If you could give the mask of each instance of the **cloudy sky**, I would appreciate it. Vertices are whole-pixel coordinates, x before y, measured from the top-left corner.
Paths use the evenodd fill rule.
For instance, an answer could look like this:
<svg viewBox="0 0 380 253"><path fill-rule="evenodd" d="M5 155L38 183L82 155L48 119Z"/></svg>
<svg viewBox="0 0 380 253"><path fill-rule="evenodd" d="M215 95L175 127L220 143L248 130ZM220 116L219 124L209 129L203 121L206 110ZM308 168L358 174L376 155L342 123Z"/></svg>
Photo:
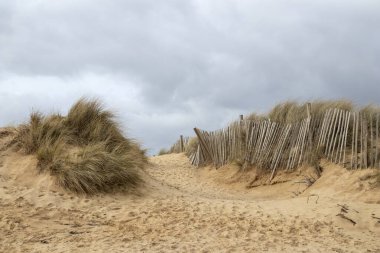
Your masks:
<svg viewBox="0 0 380 253"><path fill-rule="evenodd" d="M348 98L359 104L380 103L380 0L317 0L105 0L0 0L0 125L17 124L26 120L31 110L66 113L69 107L79 98L83 96L100 98L108 108L116 111L129 136L136 137L153 155L159 148L170 146L181 134L190 135L194 126L209 130L218 128L235 119L240 115L255 111L264 112L278 102L290 99L304 100L311 99Z"/></svg>

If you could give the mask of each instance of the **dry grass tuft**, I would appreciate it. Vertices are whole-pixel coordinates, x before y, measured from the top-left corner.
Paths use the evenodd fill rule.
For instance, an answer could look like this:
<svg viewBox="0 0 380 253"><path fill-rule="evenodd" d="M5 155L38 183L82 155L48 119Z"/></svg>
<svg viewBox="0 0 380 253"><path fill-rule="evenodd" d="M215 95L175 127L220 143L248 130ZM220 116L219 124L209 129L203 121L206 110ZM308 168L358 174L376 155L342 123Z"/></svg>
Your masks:
<svg viewBox="0 0 380 253"><path fill-rule="evenodd" d="M256 121L260 121L268 119L267 116L258 114L256 113L252 113L245 118L247 120Z"/></svg>
<svg viewBox="0 0 380 253"><path fill-rule="evenodd" d="M307 117L307 108L306 110L307 103L299 103L295 101L288 101L283 103L278 104L269 112L267 116L271 121L288 124L298 122ZM328 100L322 101L311 101L311 114L315 116L321 116L329 109L340 109L348 111L352 111L354 107L352 102L344 100ZM260 116L265 117L266 116Z"/></svg>
<svg viewBox="0 0 380 253"><path fill-rule="evenodd" d="M19 144L27 154L36 153L40 147L50 145L54 145L58 142L63 141L71 136L70 135L68 130L64 124L64 118L58 115L53 115L48 117L44 117L41 113L35 112L31 114L29 123L22 125L18 128L18 134L16 138Z"/></svg>
<svg viewBox="0 0 380 253"><path fill-rule="evenodd" d="M352 102L347 100L341 100L326 100L312 101L311 105L311 111L312 115L322 116L328 109L339 109L347 111L352 111L354 110L354 106Z"/></svg>
<svg viewBox="0 0 380 253"><path fill-rule="evenodd" d="M301 118L305 118L306 116L306 111L304 108L304 106L292 101L288 101L280 104L278 104L268 113L268 117L271 121L283 123L293 123L297 121Z"/></svg>
<svg viewBox="0 0 380 253"><path fill-rule="evenodd" d="M164 148L163 148L159 150L158 155L159 156L163 155L171 153L170 152L170 151Z"/></svg>
<svg viewBox="0 0 380 253"><path fill-rule="evenodd" d="M77 144L86 144L107 141L107 147L112 148L121 144L126 145L128 144L122 134L118 124L116 123L114 114L108 111L103 110L101 103L96 100L81 99L71 108L67 116L66 122L66 126L71 130L79 143Z"/></svg>
<svg viewBox="0 0 380 253"><path fill-rule="evenodd" d="M78 193L85 193L89 194L99 192L110 192L114 190L126 190L137 187L142 181L139 175L138 164L130 154L120 154L117 152L107 152L106 143L96 143L98 144L88 145L84 147L77 152L67 157L59 157L50 164L49 169L52 175L56 176L58 184L65 188Z"/></svg>
<svg viewBox="0 0 380 253"><path fill-rule="evenodd" d="M22 150L29 154L36 154L38 159L38 165L41 171L49 171L56 179L59 185L73 192L91 194L116 190L126 190L135 189L142 181L139 175L139 170L147 164L145 153L136 142L123 136L113 114L105 110L98 101L82 99L71 108L66 118L60 115L43 116L39 113L32 113L28 124L21 125L18 129L18 133L15 139Z"/></svg>
<svg viewBox="0 0 380 253"><path fill-rule="evenodd" d="M360 114L366 119L367 119L368 123L372 123L373 126L376 126L377 116L380 115L380 107L375 105L368 105L366 106L361 108L360 110Z"/></svg>
<svg viewBox="0 0 380 253"><path fill-rule="evenodd" d="M189 140L188 144L186 145L185 152L186 155L189 156L197 151L198 145L199 145L199 141L197 137L191 137Z"/></svg>

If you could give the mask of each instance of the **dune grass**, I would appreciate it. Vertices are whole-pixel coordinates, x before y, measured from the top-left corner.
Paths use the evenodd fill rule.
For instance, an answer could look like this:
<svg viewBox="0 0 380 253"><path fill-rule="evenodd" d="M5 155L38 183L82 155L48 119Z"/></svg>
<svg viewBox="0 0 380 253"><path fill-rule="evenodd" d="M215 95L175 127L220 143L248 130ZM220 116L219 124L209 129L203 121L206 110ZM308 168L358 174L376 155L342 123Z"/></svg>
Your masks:
<svg viewBox="0 0 380 253"><path fill-rule="evenodd" d="M189 156L196 152L198 148L199 142L197 137L184 137L183 140L184 144L184 148L183 152L184 152L186 156ZM163 148L159 151L158 155L168 154L175 153L180 153L182 152L181 147L181 139L179 139L168 149Z"/></svg>
<svg viewBox="0 0 380 253"><path fill-rule="evenodd" d="M190 137L190 138L185 148L185 153L188 157L189 156L197 151L199 143L199 141L197 137Z"/></svg>
<svg viewBox="0 0 380 253"><path fill-rule="evenodd" d="M167 154L171 153L168 151L170 150L164 149L166 148L161 148L158 153L157 155L159 156Z"/></svg>
<svg viewBox="0 0 380 253"><path fill-rule="evenodd" d="M300 103L293 101L286 101L286 102L278 104L265 116L272 121L276 122L289 124L293 123L298 122L307 117L307 111L306 109L307 103ZM340 109L348 111L352 111L354 107L351 101L344 100L319 100L311 102L311 114L315 116L321 116L329 109Z"/></svg>
<svg viewBox="0 0 380 253"><path fill-rule="evenodd" d="M81 99L71 108L67 116L56 115L44 116L39 113L32 113L29 123L20 126L15 140L23 151L28 154L36 154L38 161L38 166L41 172L47 171L56 178L57 183L63 187L73 192L91 194L102 192L110 192L116 190L128 190L135 189L142 181L139 170L145 166L147 162L145 151L140 149L139 145L131 139L124 137L113 113L104 109L99 101L93 100Z"/></svg>
<svg viewBox="0 0 380 253"><path fill-rule="evenodd" d="M245 120L258 121L260 121L268 119L266 115L262 115L257 113L252 113L245 117Z"/></svg>
<svg viewBox="0 0 380 253"><path fill-rule="evenodd" d="M279 123L290 124L301 121L307 117L307 112L306 108L307 104L289 100L282 103L275 105L267 114L262 114L252 113L245 118L247 120L259 121L264 120L268 120ZM329 109L340 109L348 111L352 111L354 109L354 105L350 101L346 100L316 100L311 102L311 114L315 116L321 116Z"/></svg>

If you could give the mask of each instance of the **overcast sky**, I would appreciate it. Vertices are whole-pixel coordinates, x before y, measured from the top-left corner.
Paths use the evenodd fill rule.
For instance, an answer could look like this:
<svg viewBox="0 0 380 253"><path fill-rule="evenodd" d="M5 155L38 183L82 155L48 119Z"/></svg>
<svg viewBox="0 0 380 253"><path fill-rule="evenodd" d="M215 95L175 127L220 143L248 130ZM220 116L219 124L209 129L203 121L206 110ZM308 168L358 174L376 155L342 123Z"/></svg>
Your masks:
<svg viewBox="0 0 380 253"><path fill-rule="evenodd" d="M69 107L79 98L83 96L100 98L108 108L116 111L129 136L136 138L153 154L160 148L170 146L180 134L191 135L194 126L209 130L220 128L240 115L255 111L265 112L275 104L288 99L306 100L311 99L348 98L359 104L374 103L380 104L380 1L354 0L180 0L0 0L0 125L18 124L26 120L31 110L66 113Z"/></svg>

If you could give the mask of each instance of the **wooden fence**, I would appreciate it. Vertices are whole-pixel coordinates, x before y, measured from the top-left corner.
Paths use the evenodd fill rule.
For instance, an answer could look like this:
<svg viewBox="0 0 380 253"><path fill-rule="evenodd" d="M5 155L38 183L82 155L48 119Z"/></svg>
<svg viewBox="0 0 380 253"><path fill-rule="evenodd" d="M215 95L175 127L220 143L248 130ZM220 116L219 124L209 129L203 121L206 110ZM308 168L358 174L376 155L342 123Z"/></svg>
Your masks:
<svg viewBox="0 0 380 253"><path fill-rule="evenodd" d="M322 157L326 158L349 169L354 169L371 167L380 168L379 151L379 113L352 112L336 109L330 109L320 115L308 115L304 120L291 124L285 124L264 120L258 121L240 120L223 129L209 132L194 128L199 141L197 151L190 155L191 163L196 166L202 166L208 164L212 164L217 168L233 161L240 161L243 165L243 169L250 166L256 166L271 171L273 177L277 169L292 170L306 163L315 164Z"/></svg>
<svg viewBox="0 0 380 253"><path fill-rule="evenodd" d="M185 152L187 146L189 142L190 137L184 137L181 135L179 139L173 144L169 150L169 153L178 153Z"/></svg>

